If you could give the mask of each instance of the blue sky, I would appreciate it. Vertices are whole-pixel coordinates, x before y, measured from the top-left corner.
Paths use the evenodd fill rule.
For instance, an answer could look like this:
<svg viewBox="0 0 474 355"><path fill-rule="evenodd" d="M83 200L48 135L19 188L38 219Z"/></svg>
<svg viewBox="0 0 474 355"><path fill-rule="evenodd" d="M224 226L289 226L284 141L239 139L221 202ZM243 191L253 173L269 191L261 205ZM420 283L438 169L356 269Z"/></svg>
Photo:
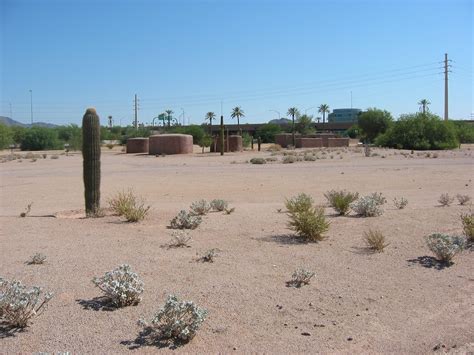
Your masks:
<svg viewBox="0 0 474 355"><path fill-rule="evenodd" d="M328 1L268 0L210 1L184 0L167 1L121 0L0 0L0 65L1 69L0 114L26 123L30 121L30 90L32 90L34 120L59 124L80 123L85 107L96 107L104 125L108 115L113 115L115 124L127 125L133 121L133 97L136 93L140 99L139 122L148 123L163 110L172 109L178 117L184 109L186 122L201 124L206 112L213 111L220 116L222 100L225 119L230 122L229 114L233 106L241 106L247 116L241 122L265 122L279 116L274 110L284 116L290 106L317 116L316 106L326 102L332 109L352 106L358 108L376 107L389 110L394 116L418 110L417 102L423 98L429 99L431 112L443 115L444 85L441 64L445 51L453 61L450 76L450 117L466 119L471 117L473 97L473 37L472 0Z"/></svg>

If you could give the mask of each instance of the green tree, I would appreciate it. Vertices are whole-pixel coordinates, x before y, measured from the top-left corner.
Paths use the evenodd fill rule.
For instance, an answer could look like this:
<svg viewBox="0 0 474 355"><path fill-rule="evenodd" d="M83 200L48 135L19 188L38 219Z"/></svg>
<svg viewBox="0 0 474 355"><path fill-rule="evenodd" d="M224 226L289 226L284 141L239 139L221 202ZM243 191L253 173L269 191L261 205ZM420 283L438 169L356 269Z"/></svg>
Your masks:
<svg viewBox="0 0 474 355"><path fill-rule="evenodd" d="M270 123L269 124L265 124L261 126L257 129L255 133L256 137L260 137L263 143L274 143L275 141L275 135L281 133L282 131L281 127L279 125Z"/></svg>
<svg viewBox="0 0 474 355"><path fill-rule="evenodd" d="M5 149L9 147L9 145L13 143L13 133L10 127L0 123L0 150Z"/></svg>
<svg viewBox="0 0 474 355"><path fill-rule="evenodd" d="M318 108L318 112L323 114L323 122L321 123L325 123L326 113L328 113L330 112L329 107L329 105L325 104L321 104Z"/></svg>
<svg viewBox="0 0 474 355"><path fill-rule="evenodd" d="M474 125L467 123L463 121L452 121L456 129L458 139L460 143L470 143L470 144L474 143Z"/></svg>
<svg viewBox="0 0 474 355"><path fill-rule="evenodd" d="M62 149L62 145L58 138L56 130L50 128L34 126L27 130L25 134L21 143L21 150L41 150L58 149Z"/></svg>
<svg viewBox="0 0 474 355"><path fill-rule="evenodd" d="M450 121L446 122L439 117L430 113L418 113L414 114L402 115L398 121L394 122L386 132L378 136L375 142L376 145L403 149L426 150L432 149L434 150L443 149L452 149L459 146L459 142L457 137L455 125Z"/></svg>
<svg viewBox="0 0 474 355"><path fill-rule="evenodd" d="M71 125L57 127L56 130L58 135L58 139L62 141L63 144L69 144L69 149L73 150L77 150L81 149L82 143L82 128L75 124L69 124Z"/></svg>
<svg viewBox="0 0 474 355"><path fill-rule="evenodd" d="M389 128L393 121L391 114L387 111L374 108L369 108L368 110L359 114L358 119L358 125L362 131L362 136L365 141L369 142L373 142L378 135L383 133Z"/></svg>
<svg viewBox="0 0 474 355"><path fill-rule="evenodd" d="M304 114L298 118L296 125L297 129L298 132L304 135L306 134L310 134L315 132L315 128L313 122L313 117L309 115Z"/></svg>
<svg viewBox="0 0 474 355"><path fill-rule="evenodd" d="M212 136L212 121L216 116L214 112L207 112L205 116L205 120L208 121L209 121L209 132Z"/></svg>
<svg viewBox="0 0 474 355"><path fill-rule="evenodd" d="M296 107L292 107L288 109L287 115L292 117L292 143L294 147L296 146L295 131L295 117L298 116L299 116L299 112L297 108Z"/></svg>
<svg viewBox="0 0 474 355"><path fill-rule="evenodd" d="M202 153L204 153L204 149L210 147L213 141L212 137L210 135L206 134L200 140L198 144L202 149Z"/></svg>
<svg viewBox="0 0 474 355"><path fill-rule="evenodd" d="M27 129L27 128L20 126L12 126L10 127L13 137L13 142L16 144L21 145L21 143L26 133Z"/></svg>
<svg viewBox="0 0 474 355"><path fill-rule="evenodd" d="M420 105L420 108L423 114L424 114L429 111L428 107L431 103L430 101L426 99L423 99L418 102L418 105Z"/></svg>
<svg viewBox="0 0 474 355"><path fill-rule="evenodd" d="M245 117L244 111L240 108L242 107L236 106L238 107L233 108L231 115L231 118L237 118L238 126L238 130L240 135L241 135L240 124L240 119L241 117Z"/></svg>
<svg viewBox="0 0 474 355"><path fill-rule="evenodd" d="M171 121L172 115L174 112L170 109L166 110L165 112L167 115L168 127L172 126L171 125Z"/></svg>

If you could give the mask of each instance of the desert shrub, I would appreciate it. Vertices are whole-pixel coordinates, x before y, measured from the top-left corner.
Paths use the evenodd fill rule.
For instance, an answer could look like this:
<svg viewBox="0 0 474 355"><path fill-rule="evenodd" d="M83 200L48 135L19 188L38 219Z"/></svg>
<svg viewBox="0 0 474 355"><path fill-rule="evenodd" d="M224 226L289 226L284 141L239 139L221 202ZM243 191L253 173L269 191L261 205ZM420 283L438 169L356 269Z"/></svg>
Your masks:
<svg viewBox="0 0 474 355"><path fill-rule="evenodd" d="M474 143L474 126L466 122L462 121L452 121L455 127L457 136L459 140L460 143Z"/></svg>
<svg viewBox="0 0 474 355"><path fill-rule="evenodd" d="M471 214L463 214L461 215L461 219L463 227L463 231L469 242L472 243L474 242L474 214L470 213Z"/></svg>
<svg viewBox="0 0 474 355"><path fill-rule="evenodd" d="M369 108L368 110L359 114L358 119L358 125L361 131L362 136L364 141L373 142L376 137L380 134L385 132L389 128L393 121L391 114L387 111L374 108Z"/></svg>
<svg viewBox="0 0 474 355"><path fill-rule="evenodd" d="M460 205L466 205L471 199L469 195L467 195L457 194L456 197Z"/></svg>
<svg viewBox="0 0 474 355"><path fill-rule="evenodd" d="M451 197L448 193L444 193L442 194L441 194L438 200L441 206L448 206L454 201L454 197Z"/></svg>
<svg viewBox="0 0 474 355"><path fill-rule="evenodd" d="M191 204L190 209L192 213L193 214L199 216L206 215L211 209L211 205L206 201L202 199L197 201L196 201Z"/></svg>
<svg viewBox="0 0 474 355"><path fill-rule="evenodd" d="M257 137L261 136L260 137L263 143L274 143L275 141L275 135L281 133L281 129L279 125L269 123L271 124L266 124L259 127L256 131L255 136Z"/></svg>
<svg viewBox="0 0 474 355"><path fill-rule="evenodd" d="M312 198L304 194L301 194L285 202L286 206L290 218L289 227L296 232L298 236L305 240L314 241L318 241L324 239L323 234L329 229L329 223L325 220L324 209L321 207L313 207Z"/></svg>
<svg viewBox="0 0 474 355"><path fill-rule="evenodd" d="M21 150L39 150L58 149L62 149L62 145L58 138L57 133L55 130L43 127L34 126L26 130L25 134L21 142Z"/></svg>
<svg viewBox="0 0 474 355"><path fill-rule="evenodd" d="M250 161L251 164L266 164L266 160L263 158L251 158Z"/></svg>
<svg viewBox="0 0 474 355"><path fill-rule="evenodd" d="M289 164L294 163L298 160L296 156L292 155L287 155L283 157L282 162L284 164Z"/></svg>
<svg viewBox="0 0 474 355"><path fill-rule="evenodd" d="M278 144L274 144L270 145L267 149L267 151L276 152L277 152L282 150L282 147Z"/></svg>
<svg viewBox="0 0 474 355"><path fill-rule="evenodd" d="M378 252L382 252L386 246L389 246L386 242L385 237L381 231L377 230L369 230L368 232L364 232L364 240L368 248L374 251Z"/></svg>
<svg viewBox="0 0 474 355"><path fill-rule="evenodd" d="M244 148L248 148L251 146L252 138L253 140L252 136L249 135L249 133L245 132L242 135L242 143Z"/></svg>
<svg viewBox="0 0 474 355"><path fill-rule="evenodd" d="M176 229L194 229L198 227L202 221L202 218L186 211L185 210L181 210L176 217L173 218L170 223L171 228Z"/></svg>
<svg viewBox="0 0 474 355"><path fill-rule="evenodd" d="M349 211L351 203L358 199L359 195L357 192L355 193L348 192L344 190L340 191L331 190L324 194L324 195L328 201L329 205L337 211L341 215L345 215Z"/></svg>
<svg viewBox="0 0 474 355"><path fill-rule="evenodd" d="M127 222L138 222L144 219L148 213L151 207L152 206L146 205L145 206L145 202L142 198L138 198L135 203L130 208L126 209L123 215L125 218Z"/></svg>
<svg viewBox="0 0 474 355"><path fill-rule="evenodd" d="M408 202L408 200L406 198L402 197L400 198L394 198L393 200L394 206L398 209L403 209L407 206Z"/></svg>
<svg viewBox="0 0 474 355"><path fill-rule="evenodd" d="M44 293L40 287L35 286L28 288L19 281L15 280L10 281L0 277L0 322L9 327L18 328L23 328L27 326L31 318L41 314L45 307L52 297L51 293Z"/></svg>
<svg viewBox="0 0 474 355"><path fill-rule="evenodd" d="M131 189L130 190L118 192L115 196L108 200L109 207L116 215L120 216L124 216L128 222L137 222L143 220L149 212L150 206L146 206L143 198L137 197Z"/></svg>
<svg viewBox="0 0 474 355"><path fill-rule="evenodd" d="M189 243L191 239L191 238L187 232L183 230L177 230L172 232L172 240L169 244L170 247L175 248L185 247L189 247Z"/></svg>
<svg viewBox="0 0 474 355"><path fill-rule="evenodd" d="M193 338L208 314L207 310L200 308L190 301L180 301L175 295L169 295L165 304L152 318L149 322L142 319L139 322L151 336L153 341L165 341L174 344L184 343L188 342Z"/></svg>
<svg viewBox="0 0 474 355"><path fill-rule="evenodd" d="M351 205L351 207L357 215L365 217L373 217L381 215L383 213L383 209L381 207L386 201L386 200L381 193L372 193L371 195L365 196L359 199Z"/></svg>
<svg viewBox="0 0 474 355"><path fill-rule="evenodd" d="M220 199L213 199L210 204L212 209L216 211L224 211L228 206L228 202L224 200Z"/></svg>
<svg viewBox="0 0 474 355"><path fill-rule="evenodd" d="M46 261L46 257L45 255L40 253L36 253L31 257L30 258L27 262L27 264L31 265L38 264L42 264Z"/></svg>
<svg viewBox="0 0 474 355"><path fill-rule="evenodd" d="M59 159L59 156L57 155L51 155L50 159Z"/></svg>
<svg viewBox="0 0 474 355"><path fill-rule="evenodd" d="M465 238L458 236L452 236L444 234L437 233L429 235L427 238L426 236L426 241L429 248L436 256L440 261L445 262L449 262L453 259L455 255L463 250L465 245Z"/></svg>
<svg viewBox="0 0 474 355"><path fill-rule="evenodd" d="M386 132L378 136L375 142L376 145L401 149L429 150L452 149L458 147L459 143L454 126L451 122L447 122L435 115L428 113L424 114L418 113L416 114L402 115L398 121L394 122Z"/></svg>
<svg viewBox="0 0 474 355"><path fill-rule="evenodd" d="M315 274L316 273L300 268L295 271L292 275L292 279L291 280L287 282L287 286L292 287L299 288L310 283L311 278L313 278Z"/></svg>
<svg viewBox="0 0 474 355"><path fill-rule="evenodd" d="M266 162L274 162L278 160L276 157L267 157L269 158L265 158Z"/></svg>
<svg viewBox="0 0 474 355"><path fill-rule="evenodd" d="M7 126L1 123L0 124L0 150L8 148L10 144L13 144L13 133L11 129Z"/></svg>
<svg viewBox="0 0 474 355"><path fill-rule="evenodd" d="M92 281L98 288L102 290L107 298L109 298L111 303L117 307L120 307L138 304L141 300L141 295L144 290L144 284L137 274L132 271L129 265L124 264L109 272L106 272L104 276L100 277L94 277Z"/></svg>
<svg viewBox="0 0 474 355"><path fill-rule="evenodd" d="M225 214L229 215L235 211L235 207L231 207L233 208L225 208L224 210Z"/></svg>
<svg viewBox="0 0 474 355"><path fill-rule="evenodd" d="M107 146L106 147L109 149L113 149L115 145L110 143L105 145Z"/></svg>
<svg viewBox="0 0 474 355"><path fill-rule="evenodd" d="M303 158L304 161L315 161L317 160L316 156L308 154L305 154Z"/></svg>
<svg viewBox="0 0 474 355"><path fill-rule="evenodd" d="M206 251L202 254L198 260L199 261L204 262L208 262L212 263L214 262L214 258L218 255L217 252L218 250L214 248Z"/></svg>

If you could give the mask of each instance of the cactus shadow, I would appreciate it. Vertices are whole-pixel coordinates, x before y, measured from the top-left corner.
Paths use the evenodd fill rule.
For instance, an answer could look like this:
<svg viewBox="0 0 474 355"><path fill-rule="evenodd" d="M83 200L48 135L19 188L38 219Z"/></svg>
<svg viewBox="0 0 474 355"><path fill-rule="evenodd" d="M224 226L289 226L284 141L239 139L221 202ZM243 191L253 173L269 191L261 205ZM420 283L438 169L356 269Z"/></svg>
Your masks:
<svg viewBox="0 0 474 355"><path fill-rule="evenodd" d="M420 257L413 259L408 259L407 262L411 265L415 265L417 264L422 266L423 267L428 268L432 268L436 270L442 270L450 267L455 263L451 262L446 262L440 261L435 258L431 256L420 256Z"/></svg>
<svg viewBox="0 0 474 355"><path fill-rule="evenodd" d="M176 349L185 344L181 342L173 342L168 339L161 338L157 337L155 332L150 328L144 328L134 340L129 340L121 341L121 345L127 346L129 350L136 350L146 346L151 346L159 348L168 348L172 350Z"/></svg>
<svg viewBox="0 0 474 355"><path fill-rule="evenodd" d="M88 300L81 299L77 299L76 302L83 307L83 309L87 310L102 311L113 311L117 309L117 307L116 306L112 304L110 299L104 296L99 296L101 297L96 297L92 299Z"/></svg>
<svg viewBox="0 0 474 355"><path fill-rule="evenodd" d="M312 242L305 240L298 236L294 234L279 234L277 235L271 235L259 238L255 238L256 240L268 242L273 242L285 245L291 245L308 244L312 243Z"/></svg>

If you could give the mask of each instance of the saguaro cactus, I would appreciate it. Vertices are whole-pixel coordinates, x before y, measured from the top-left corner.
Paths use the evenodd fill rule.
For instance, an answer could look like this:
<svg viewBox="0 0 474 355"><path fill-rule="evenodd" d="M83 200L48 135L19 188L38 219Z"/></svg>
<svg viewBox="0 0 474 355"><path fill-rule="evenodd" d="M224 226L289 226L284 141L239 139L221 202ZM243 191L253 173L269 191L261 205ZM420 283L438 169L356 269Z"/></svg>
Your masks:
<svg viewBox="0 0 474 355"><path fill-rule="evenodd" d="M85 207L87 216L97 216L100 208L100 157L101 153L100 144L100 125L99 118L94 108L88 108L83 116L82 127L83 142L82 144L83 166L83 177L85 192Z"/></svg>

